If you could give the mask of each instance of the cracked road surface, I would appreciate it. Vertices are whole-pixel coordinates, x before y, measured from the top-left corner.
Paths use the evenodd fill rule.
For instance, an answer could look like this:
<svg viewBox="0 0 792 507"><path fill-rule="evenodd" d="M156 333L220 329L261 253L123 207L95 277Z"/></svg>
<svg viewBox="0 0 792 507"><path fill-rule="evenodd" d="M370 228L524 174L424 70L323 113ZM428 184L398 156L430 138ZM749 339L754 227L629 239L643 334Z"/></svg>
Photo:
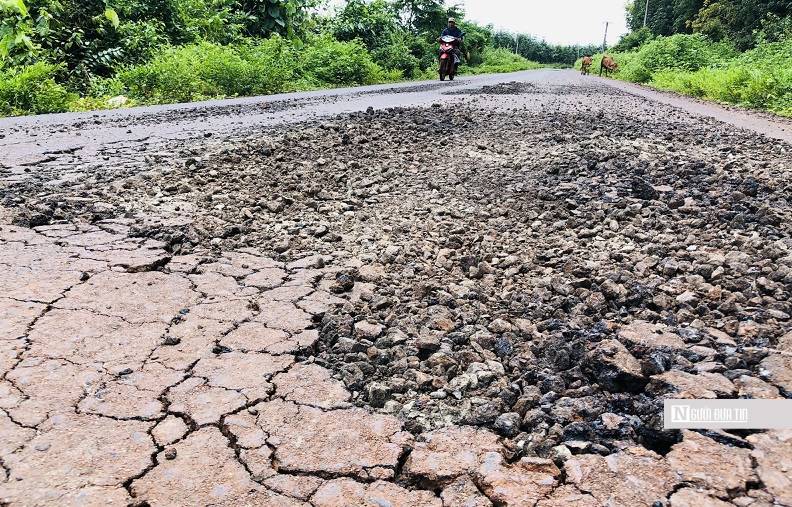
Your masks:
<svg viewBox="0 0 792 507"><path fill-rule="evenodd" d="M453 84L414 84L89 114L0 120L0 489L0 503L11 505L534 506L792 506L792 431L663 431L659 418L663 397L786 398L792 397L792 251L789 122L718 108L559 70L463 79Z"/></svg>

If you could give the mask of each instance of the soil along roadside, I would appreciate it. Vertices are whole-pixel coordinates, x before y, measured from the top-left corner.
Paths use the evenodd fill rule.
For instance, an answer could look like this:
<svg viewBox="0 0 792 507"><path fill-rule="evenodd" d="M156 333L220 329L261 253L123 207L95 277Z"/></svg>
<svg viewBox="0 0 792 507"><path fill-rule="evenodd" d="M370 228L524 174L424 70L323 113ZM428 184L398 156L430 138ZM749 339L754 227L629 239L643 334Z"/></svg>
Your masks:
<svg viewBox="0 0 792 507"><path fill-rule="evenodd" d="M0 491L12 501L37 487L28 467L41 457L29 449L57 430L48 413L76 410L78 419L147 434L138 448L127 448L128 469L117 473L116 494L157 505L176 499L191 473L202 477L195 499L213 490L209 471L223 467L230 476L221 496L243 490L321 505L367 497L406 498L427 505L477 499L482 504L539 505L635 505L767 501L787 502L789 474L781 468L792 456L787 432L664 432L660 418L663 398L789 397L792 267L791 146L610 88L512 83L468 90L465 104L366 111L272 129L246 138L195 141L178 150L164 142L137 154L119 148L103 172L86 173L63 164L7 180L2 189L3 248L44 248L99 264L79 268L90 276L56 290L52 301L22 292L12 301L43 301L49 305L41 317L20 318L22 340L6 375L22 400L8 409L18 443L2 457L9 477L27 477ZM163 317L166 327L151 331L156 338L123 358L52 356L97 371L84 393L77 383L73 396L46 398L38 373L26 384L17 380L25 367L37 371L53 309L92 311L130 321L129 307L97 308L89 295L132 290L108 277L112 268L146 293ZM34 444L24 426L42 427ZM93 484L58 485L72 493ZM80 377L66 366L55 377ZM95 346L108 331L84 338ZM29 287L24 274L7 281ZM210 460L196 449L219 449ZM46 459L64 459L56 446Z"/></svg>

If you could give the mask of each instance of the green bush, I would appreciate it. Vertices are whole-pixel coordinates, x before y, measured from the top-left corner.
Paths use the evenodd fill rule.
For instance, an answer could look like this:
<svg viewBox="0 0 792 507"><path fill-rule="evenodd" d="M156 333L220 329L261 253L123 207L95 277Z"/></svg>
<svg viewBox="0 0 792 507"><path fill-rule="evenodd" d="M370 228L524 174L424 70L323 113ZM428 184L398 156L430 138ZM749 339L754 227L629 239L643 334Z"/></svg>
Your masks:
<svg viewBox="0 0 792 507"><path fill-rule="evenodd" d="M330 28L335 39L342 41L360 40L368 50L372 52L386 48L400 30L397 14L394 5L384 0L365 1L361 0L348 0L332 21Z"/></svg>
<svg viewBox="0 0 792 507"><path fill-rule="evenodd" d="M338 41L327 35L313 40L300 57L302 75L309 82L318 86L353 85L372 84L386 79L385 73L382 68L375 63L363 44L357 40L345 42Z"/></svg>
<svg viewBox="0 0 792 507"><path fill-rule="evenodd" d="M126 63L139 63L148 60L158 52L160 48L168 44L168 39L165 33L165 25L160 21L137 21L135 22L125 22L120 24L118 28L118 33L122 46L124 59Z"/></svg>
<svg viewBox="0 0 792 507"><path fill-rule="evenodd" d="M463 72L473 74L494 73L511 72L541 68L540 64L530 61L519 55L505 48L498 48L486 47L481 54L482 62L479 66L473 67L462 67Z"/></svg>
<svg viewBox="0 0 792 507"><path fill-rule="evenodd" d="M294 80L298 63L298 52L289 41L276 35L264 40L254 40L238 46L238 52L243 60L249 64L255 84L253 88L256 94L269 94L295 90Z"/></svg>
<svg viewBox="0 0 792 507"><path fill-rule="evenodd" d="M782 42L766 42L747 52L737 55L729 45L709 42L701 36L686 36L677 35L670 37L660 37L632 52L610 54L619 65L614 77L692 96L754 108L769 110L785 116L792 116L792 38ZM597 72L602 55L596 55L592 67L592 72Z"/></svg>
<svg viewBox="0 0 792 507"><path fill-rule="evenodd" d="M86 95L93 98L108 98L126 94L127 92L125 85L118 77L113 77L111 78L94 78L89 82L87 94Z"/></svg>
<svg viewBox="0 0 792 507"><path fill-rule="evenodd" d="M406 45L402 44L394 44L379 49L372 52L372 58L375 63L385 69L398 71L403 77L412 78L420 72L420 61L414 56L410 52Z"/></svg>
<svg viewBox="0 0 792 507"><path fill-rule="evenodd" d="M757 45L769 42L782 42L786 40L792 39L792 15L782 17L770 13L762 20L760 29L756 31L754 35L756 40Z"/></svg>
<svg viewBox="0 0 792 507"><path fill-rule="evenodd" d="M619 41L612 49L615 52L625 52L633 50L642 46L653 39L654 36L648 28L644 27L628 33L622 36Z"/></svg>
<svg viewBox="0 0 792 507"><path fill-rule="evenodd" d="M59 69L58 66L39 62L32 65L0 70L0 116L28 114L36 114L62 112L68 111L69 103L78 97L74 94L70 93L66 88L55 81L55 76Z"/></svg>
<svg viewBox="0 0 792 507"><path fill-rule="evenodd" d="M167 103L192 101L210 98L278 93L303 88L326 86L364 84L401 79L401 69L386 71L376 64L366 49L358 41L340 42L326 36L317 38L299 51L288 41L277 35L259 42L250 41L230 46L223 46L207 42L166 49L145 64L127 68L118 73L117 80L133 100L142 103ZM107 87L109 92L101 95L113 95L122 93L112 80L95 83L96 88ZM401 62L405 67L414 68L417 60L407 59ZM395 57L391 55L390 64L394 63Z"/></svg>
<svg viewBox="0 0 792 507"><path fill-rule="evenodd" d="M418 36L408 36L405 41L406 46L408 47L411 54L418 59L420 70L425 71L430 69L434 71L436 66L438 65L437 61L438 57L439 47L438 43L434 40L430 41Z"/></svg>
<svg viewBox="0 0 792 507"><path fill-rule="evenodd" d="M751 107L770 110L785 116L792 116L792 40L782 43L768 43L759 45L756 49L746 52L731 62L721 66L701 69L694 72L675 70L671 69L659 71L652 76L651 85L663 89L699 97Z"/></svg>
<svg viewBox="0 0 792 507"><path fill-rule="evenodd" d="M487 48L491 47L492 39L492 34L489 28L479 26L474 23L466 22L461 22L460 29L465 33L463 49L465 53L466 61L465 63L470 66L477 66L485 63L485 57L484 53ZM491 59L494 56L490 55Z"/></svg>
<svg viewBox="0 0 792 507"><path fill-rule="evenodd" d="M647 66L642 64L640 60L640 54L637 52L628 52L626 53L615 53L611 55L618 66L615 73L622 79L633 82L640 83L644 83L650 80L652 75L652 70ZM601 54L599 58L595 58L594 65L592 65L592 73L595 69L598 74L600 68Z"/></svg>
<svg viewBox="0 0 792 507"><path fill-rule="evenodd" d="M166 49L146 64L125 69L118 74L118 80L123 83L131 97L139 102L164 103L194 101L208 98L275 93L292 89L295 64L295 52L288 42L276 35L259 43L246 43L235 46L222 46L205 42L187 46Z"/></svg>
<svg viewBox="0 0 792 507"><path fill-rule="evenodd" d="M162 103L185 102L224 95L219 86L206 78L205 66L211 66L210 59L218 58L228 70L234 71L239 59L231 50L208 43L200 43L195 45L167 48L146 64L125 69L118 73L118 78L128 89L131 96L143 102Z"/></svg>
<svg viewBox="0 0 792 507"><path fill-rule="evenodd" d="M669 37L659 37L641 46L633 58L625 59L624 54L619 62L622 78L634 82L648 82L655 71L666 69L675 69L685 71L695 71L708 66L719 65L736 56L736 51L730 44L721 42L716 43L699 34L690 35L682 34L677 34Z"/></svg>

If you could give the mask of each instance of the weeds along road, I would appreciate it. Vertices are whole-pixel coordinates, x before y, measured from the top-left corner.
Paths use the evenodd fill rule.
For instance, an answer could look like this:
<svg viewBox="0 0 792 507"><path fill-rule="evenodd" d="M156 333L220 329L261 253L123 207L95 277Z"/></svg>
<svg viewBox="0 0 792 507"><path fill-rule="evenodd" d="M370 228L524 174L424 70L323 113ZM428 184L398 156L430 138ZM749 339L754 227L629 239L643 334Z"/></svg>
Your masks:
<svg viewBox="0 0 792 507"><path fill-rule="evenodd" d="M382 505L485 506L792 505L792 434L788 431L665 431L661 415L664 398L791 398L792 388L792 147L788 123L563 71L535 71L496 76L109 112L0 120L0 465L0 502L12 505Z"/></svg>

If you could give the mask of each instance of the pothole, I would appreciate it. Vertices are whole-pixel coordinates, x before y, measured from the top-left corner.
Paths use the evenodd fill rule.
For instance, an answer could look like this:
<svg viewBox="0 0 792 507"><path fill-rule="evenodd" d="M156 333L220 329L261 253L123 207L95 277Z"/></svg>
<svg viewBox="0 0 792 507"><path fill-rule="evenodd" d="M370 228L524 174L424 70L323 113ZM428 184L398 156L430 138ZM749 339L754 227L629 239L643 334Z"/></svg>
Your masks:
<svg viewBox="0 0 792 507"><path fill-rule="evenodd" d="M139 235L165 240L172 252L188 252L197 244L227 251L252 246L283 260L308 252L332 255L347 266L331 289L350 301L339 312L324 315L315 362L332 368L363 405L397 415L414 434L456 424L488 427L506 437L517 454L547 456L560 452L605 454L634 443L664 454L680 437L661 428L662 398L695 389L714 397L736 397L748 382L754 389L778 390L761 371L765 355L743 347L771 347L791 329L792 249L788 153L783 145L654 105L653 114L635 114L633 98L612 90L621 107L599 109L601 122L571 107L553 112L493 112L466 106L375 111L286 128L265 137L231 143L209 153L198 143L146 173L130 175L118 167L102 177L111 181L115 169L124 179L115 187L82 184L46 190L34 181L7 188L1 196L17 207L10 194L25 196L25 213L50 219L96 219L96 201L109 203L100 217L148 217ZM509 83L484 92L499 95L535 93L537 86Z"/></svg>

